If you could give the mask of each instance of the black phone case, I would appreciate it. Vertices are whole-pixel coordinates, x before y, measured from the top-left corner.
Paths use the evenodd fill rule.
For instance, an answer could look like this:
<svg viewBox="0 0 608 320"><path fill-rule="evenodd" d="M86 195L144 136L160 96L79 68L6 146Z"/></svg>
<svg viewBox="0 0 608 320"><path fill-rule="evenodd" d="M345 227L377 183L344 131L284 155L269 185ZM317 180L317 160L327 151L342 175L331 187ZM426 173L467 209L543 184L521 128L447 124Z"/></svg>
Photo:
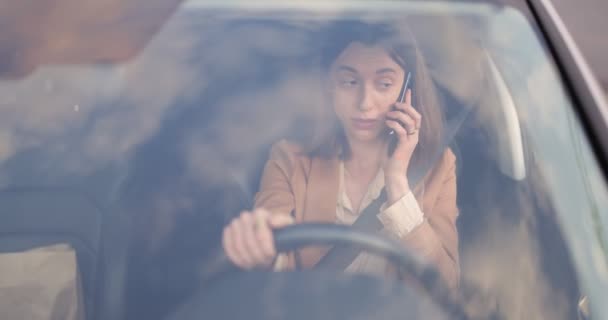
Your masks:
<svg viewBox="0 0 608 320"><path fill-rule="evenodd" d="M397 102L402 103L405 101L405 97L408 87L412 87L409 85L413 80L411 73L411 71L404 76L404 80L399 94ZM388 156L392 156L396 147L398 142L398 138L396 133L392 133L389 137ZM393 105L392 110L395 110L395 107Z"/></svg>

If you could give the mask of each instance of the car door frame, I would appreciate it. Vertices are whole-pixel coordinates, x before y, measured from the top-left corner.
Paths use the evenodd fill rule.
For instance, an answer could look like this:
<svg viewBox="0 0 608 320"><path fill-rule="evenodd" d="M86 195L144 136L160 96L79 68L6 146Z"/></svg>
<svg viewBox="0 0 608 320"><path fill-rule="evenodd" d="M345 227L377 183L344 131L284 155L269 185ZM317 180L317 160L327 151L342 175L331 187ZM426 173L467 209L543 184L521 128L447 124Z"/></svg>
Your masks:
<svg viewBox="0 0 608 320"><path fill-rule="evenodd" d="M604 176L604 180L608 182L608 140L600 137L608 137L608 106L601 85L594 75L589 65L584 58L573 37L568 30L565 23L559 15L557 10L550 0L526 0L537 23L541 33L547 41L547 45L560 72L563 82L583 125L586 134L591 144Z"/></svg>

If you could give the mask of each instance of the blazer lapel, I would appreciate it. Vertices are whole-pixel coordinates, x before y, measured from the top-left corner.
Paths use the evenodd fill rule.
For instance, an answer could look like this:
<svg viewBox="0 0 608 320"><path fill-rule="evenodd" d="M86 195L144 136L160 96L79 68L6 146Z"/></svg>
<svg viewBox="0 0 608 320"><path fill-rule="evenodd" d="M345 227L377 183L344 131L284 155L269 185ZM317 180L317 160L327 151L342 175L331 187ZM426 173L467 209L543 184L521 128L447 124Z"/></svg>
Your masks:
<svg viewBox="0 0 608 320"><path fill-rule="evenodd" d="M304 221L313 222L323 222L334 223L336 218L336 208L339 184L338 158L326 159L322 159L316 158L311 161L311 165L306 191L306 196L303 217Z"/></svg>
<svg viewBox="0 0 608 320"><path fill-rule="evenodd" d="M306 191L306 198L304 202L304 206L302 218L303 222L311 222L332 223L336 223L336 209L339 185L339 175L338 168L339 162L338 158L334 157L330 159L324 159L316 158L312 159L311 164ZM307 268L314 266L319 260L330 248L312 247L300 250L300 254L303 266Z"/></svg>

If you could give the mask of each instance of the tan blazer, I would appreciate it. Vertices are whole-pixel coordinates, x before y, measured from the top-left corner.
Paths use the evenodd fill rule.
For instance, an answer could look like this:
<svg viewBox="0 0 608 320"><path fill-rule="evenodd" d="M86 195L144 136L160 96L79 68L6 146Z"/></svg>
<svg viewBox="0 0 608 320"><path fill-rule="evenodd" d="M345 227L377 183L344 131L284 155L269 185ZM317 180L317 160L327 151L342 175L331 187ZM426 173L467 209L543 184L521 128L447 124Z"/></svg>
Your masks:
<svg viewBox="0 0 608 320"><path fill-rule="evenodd" d="M255 208L262 207L276 214L290 214L294 209L296 222L317 222L336 223L336 207L339 188L339 161L337 157L332 159L312 158L302 153L297 145L282 140L273 146L269 159L265 166L259 191L255 199ZM414 192L417 200L425 215L425 222L413 230L402 239L403 244L435 265L451 287L457 287L459 280L458 236L456 226L458 211L456 203L456 188L455 157L451 151L447 150L434 168L424 179L424 193L419 187ZM302 265L306 268L314 266L329 248L307 248L300 251ZM294 266L294 258L290 257L290 267Z"/></svg>

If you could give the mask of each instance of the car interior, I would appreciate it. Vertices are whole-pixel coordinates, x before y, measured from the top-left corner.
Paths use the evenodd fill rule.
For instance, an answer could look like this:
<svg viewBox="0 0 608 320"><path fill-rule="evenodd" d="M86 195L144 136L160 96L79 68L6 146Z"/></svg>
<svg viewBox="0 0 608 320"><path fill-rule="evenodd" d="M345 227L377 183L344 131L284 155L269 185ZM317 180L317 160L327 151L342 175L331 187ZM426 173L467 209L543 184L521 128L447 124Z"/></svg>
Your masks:
<svg viewBox="0 0 608 320"><path fill-rule="evenodd" d="M0 192L2 219L0 226L0 251L13 252L51 243L67 242L76 249L81 276L87 319L163 319L202 289L197 281L202 266L217 252L223 225L242 210L251 207L268 153L273 143L298 131L298 127L307 125L306 105L315 100L307 90L289 91L293 87L314 85L314 51L315 31L322 18L304 14L270 14L244 18L237 12L211 14L191 8L176 12L166 31L153 40L159 45L172 46L172 32L186 32L188 42L198 35L189 56L179 58L201 76L190 85L188 93L173 99L155 133L138 145L125 161L105 166L85 175L67 170L52 172L63 165L60 157L48 159L61 143L75 157L83 156L79 132L73 132L67 139L33 147L10 158L1 165L0 172L5 181ZM476 41L462 41L471 56L456 68L451 58L432 52L441 49L421 40L422 51L427 50L431 68L446 115L446 139L457 157L459 219L458 223L462 261L463 295L483 292L494 297L502 307L513 307L518 303L499 288L518 275L518 268L503 268L488 276L479 267L512 258L512 252L499 253L495 251L501 238L496 232L497 225L509 230L525 229L540 265L534 276L542 274L552 291L569 301L565 318L575 319L579 292L574 270L550 203L536 186L544 179L535 167L534 155L526 145L525 128L519 123L517 109L491 53ZM421 37L454 25L432 11L411 14L411 21L419 21ZM472 33L472 29L482 30L483 20L473 12L459 12L456 23L468 28L461 30L463 37L483 38L482 32ZM96 104L129 107L130 99L102 99ZM468 83L454 85L453 73L467 71ZM151 44L135 60L147 58L157 46ZM477 285L481 291L467 291L469 282ZM91 123L79 130L92 129L95 119ZM251 139L244 142L234 140L244 136ZM166 203L174 210L162 211ZM554 302L550 296L543 302Z"/></svg>

